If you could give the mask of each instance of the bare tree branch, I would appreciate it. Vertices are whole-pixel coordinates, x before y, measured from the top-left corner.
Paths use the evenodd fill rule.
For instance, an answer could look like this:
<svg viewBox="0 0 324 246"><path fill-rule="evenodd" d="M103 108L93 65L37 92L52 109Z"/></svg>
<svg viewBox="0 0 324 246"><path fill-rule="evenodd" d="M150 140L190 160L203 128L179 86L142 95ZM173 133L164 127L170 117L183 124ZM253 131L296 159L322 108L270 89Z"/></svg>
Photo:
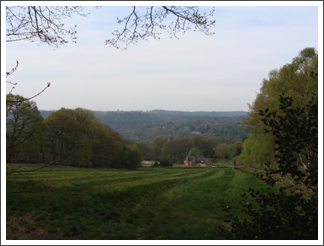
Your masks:
<svg viewBox="0 0 324 246"><path fill-rule="evenodd" d="M208 20L213 15L214 9L208 13L199 14L199 10L198 7L188 6L189 7L169 6L156 7L152 6L146 7L146 11L142 16L138 10L140 7L133 6L130 14L122 19L117 18L117 23L124 24L124 28L120 31L116 30L112 33L116 38L106 40L104 44L112 46L118 49L121 48L120 43L124 43L125 47L121 49L127 50L129 44L137 44L139 40L146 40L151 37L155 39L160 39L159 36L161 33L156 32L155 27L168 32L171 38L177 38L178 33L184 33L191 30L190 26L194 25L194 31L198 31L202 32L206 35L211 35L215 34L208 29L215 25L215 20ZM168 25L162 23L171 22L166 18L170 17L168 16L177 18ZM153 10L155 8L155 13Z"/></svg>
<svg viewBox="0 0 324 246"><path fill-rule="evenodd" d="M45 88L35 95L31 97L22 99L20 100L14 100L6 99L6 107L7 107L6 112L6 116L7 118L9 113L15 105L16 106L18 107L21 103L28 101L29 101L34 98L38 96L42 93L49 87L50 87L51 82L47 82L47 86ZM11 70L12 71L6 72L6 78L11 75L17 70L19 63L17 60L16 66ZM18 83L13 83L10 81L5 81L8 83L14 85L9 93L10 94L12 94L13 89L15 89L15 87L17 84Z"/></svg>
<svg viewBox="0 0 324 246"><path fill-rule="evenodd" d="M72 42L76 42L76 35L75 26L72 28L65 28L61 21L64 18L72 18L73 13L85 17L89 15L84 13L83 12L86 7L74 6L6 6L6 22L7 26L6 31L6 42L13 42L25 40L32 42L46 43L54 48L58 48L68 42L65 37L70 35Z"/></svg>

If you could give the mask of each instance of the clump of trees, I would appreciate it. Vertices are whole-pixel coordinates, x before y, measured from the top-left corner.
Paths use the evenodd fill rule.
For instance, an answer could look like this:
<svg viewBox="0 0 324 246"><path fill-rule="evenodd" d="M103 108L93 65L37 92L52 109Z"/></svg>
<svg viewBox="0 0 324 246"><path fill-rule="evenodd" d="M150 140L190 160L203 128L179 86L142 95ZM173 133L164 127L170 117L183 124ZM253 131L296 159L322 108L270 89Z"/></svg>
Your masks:
<svg viewBox="0 0 324 246"><path fill-rule="evenodd" d="M83 167L107 167L133 169L139 168L142 159L141 154L137 147L132 141L122 138L117 132L112 130L108 125L100 122L90 110L80 108L70 109L63 108L50 114L44 121L40 114L34 101L26 101L7 110L7 162L32 162L49 163L55 161L56 164ZM23 99L23 97L9 94L7 98Z"/></svg>
<svg viewBox="0 0 324 246"><path fill-rule="evenodd" d="M119 161L115 166L119 168L132 169L138 169L140 166L141 168L142 157L141 153L138 149L136 145L131 146L124 144L122 147L122 148L119 155Z"/></svg>
<svg viewBox="0 0 324 246"><path fill-rule="evenodd" d="M260 170L265 166L264 173L255 173L256 177L266 182L269 186L269 192L265 193L256 192L252 187L246 193L242 194L242 210L250 219L241 220L238 216L233 215L229 204L223 204L224 208L228 215L231 228L229 232L220 229L221 233L229 239L249 240L253 239L268 240L318 240L318 90L318 77L317 62L318 56L314 48L306 48L300 52L298 56L293 59L292 63L287 64L278 70L270 71L269 80L264 80L260 92L254 102L250 107L251 111L248 118L244 121L246 126L251 130L251 134L243 143L243 150L240 156L247 166L254 162L260 164ZM283 177L288 177L290 187L281 186L279 192L274 192L271 188ZM303 190L294 188L302 186ZM307 191L306 195L301 191Z"/></svg>
<svg viewBox="0 0 324 246"><path fill-rule="evenodd" d="M21 160L26 160L31 161L39 156L39 144L44 138L44 132L45 126L43 122L43 118L38 110L36 103L32 101L28 101L24 100L25 98L19 95L8 94L6 97L6 101L16 101L20 103L10 104L9 102L6 106L6 113L7 117L6 124L6 154L7 160L18 162Z"/></svg>
<svg viewBox="0 0 324 246"><path fill-rule="evenodd" d="M281 117L286 115L280 110L280 95L284 94L287 97L291 97L293 100L291 108L304 107L307 105L313 94L318 92L318 77L311 77L311 72L316 73L318 72L318 55L314 48L305 48L294 58L291 63L286 64L281 68L270 71L268 79L264 79L259 93L254 101L249 107L250 111L247 117L242 120L242 128L250 133L247 139L244 141L240 158L245 164L245 166L263 169L265 164L269 162L273 165L276 165L275 151L274 150L276 146L275 137L271 134L266 134L262 121L262 117L258 112L267 108L271 111L278 111L277 115ZM302 164L299 158L298 165L302 165Z"/></svg>
<svg viewBox="0 0 324 246"><path fill-rule="evenodd" d="M225 137L209 137L202 135L197 134L189 138L182 138L169 140L163 136L157 136L153 141L153 143L147 142L141 142L137 143L138 148L141 152L144 160L167 160L172 163L183 163L186 156L194 156L198 155L206 157L212 159L220 158L221 159L231 159L234 157L238 156L241 151L242 145L242 140L237 139L235 140L231 140Z"/></svg>

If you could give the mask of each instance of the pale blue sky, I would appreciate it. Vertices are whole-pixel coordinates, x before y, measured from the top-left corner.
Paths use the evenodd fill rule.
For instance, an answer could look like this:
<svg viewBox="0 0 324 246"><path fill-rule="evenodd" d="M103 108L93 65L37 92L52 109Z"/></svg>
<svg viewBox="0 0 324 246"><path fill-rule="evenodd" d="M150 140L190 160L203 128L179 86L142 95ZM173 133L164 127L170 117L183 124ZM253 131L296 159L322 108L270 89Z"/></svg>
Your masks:
<svg viewBox="0 0 324 246"><path fill-rule="evenodd" d="M138 46L130 45L126 52L104 45L105 39L112 38L111 32L122 27L116 23L116 17L123 17L130 13L130 7L103 7L99 9L89 8L90 14L88 18L76 17L65 21L66 25L77 25L77 45L71 42L56 51L44 43L40 47L36 43L20 42L6 43L6 71L15 66L15 61L19 60L19 68L8 80L18 83L13 93L29 97L43 89L49 81L52 85L41 95L34 99L40 109L55 110L62 107L71 108L80 107L93 110L151 110L156 109L194 111L248 111L247 103L253 103L263 78L267 78L269 71L290 62L304 47L314 47L318 50L318 6L290 6L286 7L274 6L245 6L235 7L217 6L214 15L217 24L211 29L216 35L208 36L198 32L188 32L178 40L169 38L168 34L162 34L160 40L139 41ZM219 2L206 2L211 6ZM6 92L10 91L11 86L7 85ZM208 10L212 7L200 7Z"/></svg>

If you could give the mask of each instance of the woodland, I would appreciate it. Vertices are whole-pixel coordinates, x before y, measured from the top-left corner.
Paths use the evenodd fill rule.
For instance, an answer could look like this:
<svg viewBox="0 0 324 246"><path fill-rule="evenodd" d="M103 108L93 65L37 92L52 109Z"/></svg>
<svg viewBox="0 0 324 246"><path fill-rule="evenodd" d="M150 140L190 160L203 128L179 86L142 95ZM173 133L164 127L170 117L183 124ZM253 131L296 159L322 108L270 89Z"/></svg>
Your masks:
<svg viewBox="0 0 324 246"><path fill-rule="evenodd" d="M161 135L165 136L169 140L185 137L191 137L196 134L198 134L209 137L222 136L232 140L237 139L241 139L248 134L240 128L240 121L242 120L242 116L246 116L248 112L197 112L175 111L154 110L150 111L92 111L96 117L100 119L100 121L109 125L113 130L118 131L121 136L137 142L144 141L152 142L155 137ZM39 110L44 118L54 111Z"/></svg>
<svg viewBox="0 0 324 246"><path fill-rule="evenodd" d="M152 136L152 141L146 141L144 137L141 141L130 140L122 130L127 128L123 126L118 130L114 130L90 110L79 108L73 110L62 108L47 115L45 120L34 102L30 101L18 108L11 108L7 118L7 132L8 136L7 149L7 162L34 163L48 163L54 160L59 164L82 167L125 167L119 162L121 147L125 145L139 150L144 160L159 160L166 159L175 163L183 163L184 158L188 155L191 149L198 149L202 155L211 158L231 158L241 153L242 141L241 136L247 135L239 128L238 123L241 117L226 117L218 118L198 117L181 119L166 123L155 123L164 117L157 114L147 114L143 116L138 113L111 113L118 116L122 115L120 122L127 120L131 123L156 120L154 122L135 126L127 125L132 133L140 136L142 130L144 136ZM217 130L225 133L240 132L237 138L229 138L216 134ZM30 124L29 128L20 129L21 127ZM194 134L193 131L201 131L202 134ZM24 98L16 95L15 100ZM118 118L113 121L119 123ZM107 113L102 114L107 118ZM12 98L8 94L8 100Z"/></svg>
<svg viewBox="0 0 324 246"><path fill-rule="evenodd" d="M318 240L318 52L313 48L308 47L301 50L291 62L269 72L268 78L263 80L259 91L246 116L240 114L216 116L211 113L207 115L182 115L178 112L172 113L167 111L137 112L96 112L82 108L71 109L63 108L43 115L36 104L32 99L45 91L50 85L31 98L13 94L12 90L6 96L6 163L38 163L80 167L125 169L139 171L142 160L166 160L172 163L182 163L185 156L198 154L214 159L232 159L245 169L252 168L260 170L254 175L269 186L268 190L259 191L252 186L242 195L242 211L246 216L237 217L237 210L232 211L232 205L222 201L224 211L228 214L230 224L227 228L222 227L216 232L228 239L263 239ZM42 7L28 6L19 8L24 14L34 12L37 20L27 36L25 30L19 33L19 28L24 29L30 22L25 22L28 15L20 19L21 23L11 32L7 28L7 42L26 40L33 41L37 40L55 46L64 45L64 35L71 35L72 41L76 32L63 29L51 33L51 26L45 26L42 31ZM195 7L162 7L155 17L163 22L163 15L172 14L184 25L188 22L202 27L202 31L209 35L209 28L214 22L209 20L210 15L202 16L190 11ZM107 44L119 48L118 41L124 37L126 46L141 39L154 36L154 32L149 25L142 24L147 28L145 34L139 35L125 28L122 32L115 31L116 39L106 40ZM61 7L54 18L52 25L60 15L82 14L80 7ZM7 7L7 22L15 27L14 19L22 16L13 14L14 7ZM7 167L7 175L24 174L17 168ZM22 197L6 199L9 207L17 201L23 203ZM17 66L5 74L9 77L18 67L18 61ZM287 177L285 185L278 181L283 177ZM147 14L152 16L152 8L147 7ZM307 196L300 192L300 187L307 191ZM269 188L280 186L279 192ZM56 12L60 7L52 7L51 11ZM131 15L136 16L136 6ZM117 199L115 194L105 194ZM124 24L127 18L119 22ZM221 172L213 171L215 175ZM172 26L170 32L174 34Z"/></svg>

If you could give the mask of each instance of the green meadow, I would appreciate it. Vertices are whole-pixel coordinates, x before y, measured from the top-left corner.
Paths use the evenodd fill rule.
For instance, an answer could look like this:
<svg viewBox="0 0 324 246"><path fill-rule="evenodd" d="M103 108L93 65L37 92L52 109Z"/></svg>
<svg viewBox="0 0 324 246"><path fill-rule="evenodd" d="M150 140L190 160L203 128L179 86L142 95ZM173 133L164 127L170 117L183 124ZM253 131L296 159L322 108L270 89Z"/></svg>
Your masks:
<svg viewBox="0 0 324 246"><path fill-rule="evenodd" d="M224 222L227 218L221 206L222 200L227 205L233 207L233 212L241 217L241 193L245 192L249 187L266 192L267 186L262 182L254 177L252 173L246 171L228 168L175 169L153 168L142 168L138 170L92 169L47 167L33 172L7 176L7 195L6 199L7 223L7 239L35 239L33 232L45 227L48 233L43 235L47 239L76 239L133 240L137 239L150 240L213 240L224 239L216 232L220 226L229 229L228 223ZM9 220L27 215L34 221L32 225L26 220ZM18 228L25 233L15 235ZM21 167L22 171L33 167ZM33 187L33 194L28 192Z"/></svg>

